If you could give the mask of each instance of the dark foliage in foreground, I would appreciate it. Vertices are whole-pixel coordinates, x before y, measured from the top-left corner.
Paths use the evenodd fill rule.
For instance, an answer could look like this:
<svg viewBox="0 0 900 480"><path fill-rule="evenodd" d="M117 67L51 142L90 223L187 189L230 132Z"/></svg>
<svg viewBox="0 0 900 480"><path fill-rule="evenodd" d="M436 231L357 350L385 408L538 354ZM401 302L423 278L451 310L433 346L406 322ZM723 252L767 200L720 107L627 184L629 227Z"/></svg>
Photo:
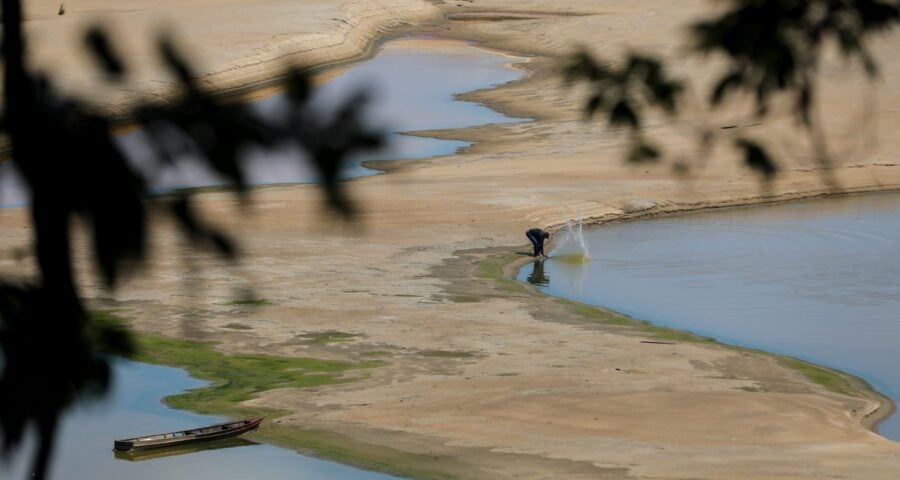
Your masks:
<svg viewBox="0 0 900 480"><path fill-rule="evenodd" d="M756 115L761 118L768 114L772 98L776 95L784 95L792 99L794 116L808 134L815 158L821 167L826 183L833 188L838 187L829 172L832 162L821 126L813 112L816 98L816 75L825 47L835 44L847 59L858 61L870 77L877 75L877 65L866 45L872 36L895 26L900 20L900 3L896 0L728 0L729 6L720 16L694 24L690 32L693 50L700 53L720 54L726 59L726 69L709 92L709 105L717 108L727 96L737 93L749 94L755 99ZM631 161L657 161L663 153L648 143L640 131L643 109L657 106L671 115L676 113L680 82L668 79L663 61L644 56L632 55L623 62L624 66L617 68L595 59L586 53L578 53L570 61L565 72L570 81L578 80L590 82L593 92L586 105L588 113L603 112L611 127L624 125L630 128L633 143L627 159ZM746 166L757 172L766 180L773 178L779 168L762 144L744 137L732 138L734 147L739 150ZM712 132L702 132L701 143L704 148L715 139ZM650 65L637 71L650 73L634 74L635 65ZM636 92L647 92L638 102L634 100Z"/></svg>
<svg viewBox="0 0 900 480"><path fill-rule="evenodd" d="M93 325L81 299L73 271L71 226L76 219L89 228L94 260L107 286L114 287L124 273L134 271L147 254L148 208L165 209L198 248L211 249L234 260L239 250L226 233L204 222L195 211L189 190L162 199L148 200L148 178L155 172L139 171L129 164L113 137L110 120L78 102L58 95L50 78L27 69L20 0L2 0L5 115L3 124L10 138L13 160L31 191L31 214L39 279L24 285L0 279L0 445L7 456L18 448L27 428L34 427L39 442L33 460L33 479L46 477L59 416L76 400L105 392L110 382L110 369L104 354L130 354L134 347L128 332L105 324ZM205 93L197 83L190 66L169 39L159 40L159 55L181 85L182 99L170 105L138 105L130 115L145 129L155 156L155 168L161 170L182 162L199 162L231 181L236 195L247 198L246 182L239 152L247 146L266 148L293 144L302 148L317 169L328 204L345 219L353 215L354 207L338 177L347 154L377 146L382 138L363 127L361 116L366 97L354 96L325 121L307 105L312 88L304 72L296 69L285 74L290 107L282 118L265 120L254 115L243 105L226 103ZM101 29L86 34L85 43L110 81L119 81L127 73L127 66Z"/></svg>
<svg viewBox="0 0 900 480"><path fill-rule="evenodd" d="M679 96L683 88L681 82L669 78L659 60L647 56L631 54L620 67L596 62L587 52L580 52L566 68L566 78L570 83L580 79L588 80L594 88L585 108L586 114L591 117L600 111L606 113L609 125L627 127L632 137L633 144L627 158L629 162L637 163L657 160L660 154L657 148L649 144L642 134L641 125L645 107L657 107L671 116L677 112Z"/></svg>
<svg viewBox="0 0 900 480"><path fill-rule="evenodd" d="M148 172L133 169L112 137L110 120L76 101L57 95L51 78L27 69L20 0L2 0L5 115L2 123L11 141L13 160L32 191L31 213L39 278L29 285L0 280L0 445L6 455L17 449L27 428L34 427L39 439L33 465L34 479L46 477L59 417L78 398L104 393L110 382L109 366L102 353L127 354L135 348L127 332L105 324L93 325L80 297L73 273L70 225L77 219L90 228L93 254L104 282L111 287L147 255L148 208L165 208L198 248L212 249L231 259L240 253L228 235L197 216L189 191L148 203ZM824 44L835 42L848 58L859 60L870 76L878 70L865 44L873 33L895 26L900 16L898 0L730 0L730 7L719 17L697 24L692 31L696 51L725 55L728 68L709 96L713 107L737 91L754 95L758 116L766 115L773 94L790 95L798 121L808 130L821 165L830 165L823 134L812 113L816 90L815 75ZM184 97L172 105L141 105L131 113L149 136L159 170L184 161L199 161L232 182L236 194L246 199L247 187L239 153L246 146L266 148L292 143L304 149L319 172L327 203L345 218L354 214L353 205L339 181L340 166L349 153L378 145L380 137L369 133L360 122L365 97L355 96L327 120L311 111L308 102L311 86L301 69L286 73L290 104L287 115L275 120L257 118L242 106L226 103L207 94L196 82L190 66L170 40L159 41L159 55L181 85ZM665 63L649 56L633 55L617 67L581 54L571 61L567 72L571 81L587 81L595 88L585 108L590 115L604 115L611 126L627 129L633 143L627 159L635 162L656 161L664 155L642 135L646 111L656 109L676 115L684 85L666 72ZM110 82L120 81L129 69L100 29L86 33L85 42ZM763 146L742 136L733 140L748 166L770 179L778 169Z"/></svg>

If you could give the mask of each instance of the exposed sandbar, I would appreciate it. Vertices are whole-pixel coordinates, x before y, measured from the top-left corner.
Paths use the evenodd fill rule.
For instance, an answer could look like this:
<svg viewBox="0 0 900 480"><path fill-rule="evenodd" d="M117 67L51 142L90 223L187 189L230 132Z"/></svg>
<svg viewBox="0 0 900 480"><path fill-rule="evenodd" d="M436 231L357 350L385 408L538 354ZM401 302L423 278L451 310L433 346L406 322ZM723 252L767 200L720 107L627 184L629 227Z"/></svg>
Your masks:
<svg viewBox="0 0 900 480"><path fill-rule="evenodd" d="M343 385L269 391L250 403L294 412L281 422L344 437L350 457L372 445L431 459L453 478L894 478L900 469L900 446L869 431L863 423L883 400L864 390L845 396L815 383L770 356L676 336L675 346L640 343L663 333L623 324L615 315L538 295L502 276L512 245L524 245L527 227L557 225L580 214L593 221L814 196L829 193L794 124L786 115L755 126L740 103L712 116L698 110L680 122L654 121L648 129L656 141L686 156L695 151L695 125L742 125L739 131L771 139L787 163L768 191L726 149L712 151L707 165L688 180L675 178L669 168L627 166L621 161L624 137L581 119L582 92L562 88L557 61L580 43L608 56L630 45L671 56L680 74L708 81L717 63L689 56L677 48L686 22L706 14L707 1L511 1L409 2L313 2L322 10L290 28L312 32L301 43L315 42L315 35L369 36L367 41L338 43L351 54L322 57L323 62L365 54L375 37L389 31L372 20L392 17L400 7L427 32L480 41L490 47L535 57L521 67L531 74L525 81L467 95L516 116L537 118L533 122L440 133L480 142L460 156L394 164L390 174L353 180L351 190L366 210L355 230L325 218L314 186L258 188L252 215L239 216L240 204L223 192L204 193L200 203L214 218L238 232L246 254L242 267L231 270L215 257L191 254L195 270L178 260L186 245L166 224L154 231L157 256L147 274L109 295L88 274L85 249L78 250L86 292L98 306L115 308L141 331L220 342L220 350L357 359L376 353L390 365L372 370L368 378ZM900 38L895 34L872 45L882 65L881 81L873 86L835 60L823 66L823 119L839 161L833 172L846 192L899 188L900 114ZM254 24L255 14L282 2L233 5L196 0L177 2L184 11L194 11L186 44L208 65L214 87L242 84L257 53L279 56L233 30L234 49L203 43L219 33L216 24ZM27 244L24 211L0 211L0 230L5 248ZM318 345L297 343L296 336L325 331L353 333L346 342ZM329 17L339 5L373 9L347 29ZM246 287L255 287L270 304L255 308L228 304ZM481 12L484 21L435 19L437 9L449 13ZM28 267L11 257L0 260L2 271L25 274ZM237 319L250 330L228 329ZM69 73L87 85L88 73ZM288 10L270 16L288 19Z"/></svg>

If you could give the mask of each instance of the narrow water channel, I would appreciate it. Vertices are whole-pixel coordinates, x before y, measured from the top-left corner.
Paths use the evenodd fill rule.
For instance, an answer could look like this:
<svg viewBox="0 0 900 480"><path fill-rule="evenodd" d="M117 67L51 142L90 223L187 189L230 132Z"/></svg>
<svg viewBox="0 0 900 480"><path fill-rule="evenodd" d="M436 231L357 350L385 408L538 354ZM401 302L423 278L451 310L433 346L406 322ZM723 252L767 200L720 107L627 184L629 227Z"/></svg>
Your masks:
<svg viewBox="0 0 900 480"><path fill-rule="evenodd" d="M521 78L524 73L509 66L524 59L485 50L461 41L413 37L391 41L383 45L375 57L346 69L316 89L312 104L325 115L333 111L341 101L362 90L369 93L368 124L387 135L387 145L379 151L351 159L343 173L345 179L378 173L361 165L368 160L418 159L452 154L470 143L405 135L404 132L468 127L488 124L521 122L525 120L508 117L481 104L455 100L458 94L491 87ZM248 183L255 185L316 182L317 178L306 162L296 160L304 156L300 151L286 147L280 150L246 150L243 158ZM226 182L218 174L190 161L184 161L154 174L149 181L152 190L162 193L175 189L221 185ZM29 204L29 195L10 162L0 165L0 207L20 207ZM149 158L156 154L147 145L144 132L138 130L118 137L118 142L131 163L139 168L146 165L158 165ZM250 103L251 108L261 116L280 110L284 103L282 95L275 95Z"/></svg>
<svg viewBox="0 0 900 480"><path fill-rule="evenodd" d="M419 159L452 154L470 143L406 135L402 132L463 127L524 121L508 117L480 104L454 100L456 94L494 86L521 78L522 72L508 67L516 58L487 51L460 41L420 38L410 38L387 42L374 58L349 68L315 90L312 105L326 116L335 110L341 101L360 91L368 92L367 122L374 128L387 134L387 145L379 151L351 158L343 173L345 179L378 173L361 165L367 160ZM316 182L317 178L306 162L296 161L304 154L292 148L279 151L248 151L244 162L249 183L256 185ZM187 168L172 169L156 179L152 188L163 191L179 188L218 185L224 182L213 172L192 168L188 163ZM140 131L122 138L123 143L137 164L142 163L141 156L153 154L144 148ZM282 95L277 95L252 103L255 111L261 115L277 112L284 104Z"/></svg>
<svg viewBox="0 0 900 480"><path fill-rule="evenodd" d="M900 258L900 193L884 193L699 213L587 228L583 237L591 259L582 265L553 258L524 267L517 278L537 284L546 293L608 308L647 321L716 338L720 341L794 356L860 376L894 400L900 399ZM900 419L895 414L880 425L880 434L900 441Z"/></svg>
<svg viewBox="0 0 900 480"><path fill-rule="evenodd" d="M221 422L221 418L168 409L161 402L163 397L204 384L187 376L183 370L141 364L122 360L115 365L115 392L102 402L79 409L64 419L50 478L55 480L248 479L373 480L395 478L302 456L290 450L249 442L228 442L211 449L177 455L154 455L135 460L114 457L112 439L172 431ZM326 106L362 87L374 88L370 113L372 124L390 132L389 145L375 156L355 159L345 172L346 179L376 173L361 166L364 160L422 158L451 154L468 143L406 136L399 132L523 121L510 118L476 103L457 101L453 95L500 84L520 78L522 73L508 66L519 59L480 49L464 42L422 39L408 39L389 42L370 60L348 69L321 87L316 102ZM248 160L250 182L255 184L315 182L311 173L286 158L291 151L262 156L251 151ZM156 179L154 187L159 190L222 184L220 179L206 171L188 170L173 171ZM0 207L26 206L29 198L7 165L0 166ZM0 479L26 480L30 447L8 461L0 460ZM141 148L139 131L120 138L130 158L138 164L147 152ZM255 103L260 112L278 108L278 96Z"/></svg>

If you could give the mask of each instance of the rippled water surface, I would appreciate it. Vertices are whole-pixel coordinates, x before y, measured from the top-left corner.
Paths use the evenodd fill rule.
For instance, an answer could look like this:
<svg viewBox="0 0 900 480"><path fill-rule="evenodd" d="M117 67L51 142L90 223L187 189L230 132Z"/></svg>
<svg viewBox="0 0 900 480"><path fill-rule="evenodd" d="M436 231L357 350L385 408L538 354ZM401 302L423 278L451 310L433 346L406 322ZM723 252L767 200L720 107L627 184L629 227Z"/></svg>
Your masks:
<svg viewBox="0 0 900 480"><path fill-rule="evenodd" d="M520 280L538 284L548 293L599 305L659 324L710 336L725 342L796 356L858 375L895 400L900 398L900 265L900 193L853 196L780 205L727 210L619 224L585 229L585 243L592 259L586 263L549 259L542 265L525 266L519 273ZM881 434L900 440L900 421L896 414L881 425Z"/></svg>

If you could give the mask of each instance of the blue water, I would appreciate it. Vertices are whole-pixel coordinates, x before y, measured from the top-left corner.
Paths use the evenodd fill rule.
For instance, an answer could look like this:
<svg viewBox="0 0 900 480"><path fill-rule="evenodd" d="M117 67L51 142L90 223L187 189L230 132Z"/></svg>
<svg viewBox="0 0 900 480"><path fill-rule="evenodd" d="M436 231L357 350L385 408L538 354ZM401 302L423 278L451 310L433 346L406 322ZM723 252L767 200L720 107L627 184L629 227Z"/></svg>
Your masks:
<svg viewBox="0 0 900 480"><path fill-rule="evenodd" d="M455 100L457 94L498 85L521 78L521 72L508 67L511 58L459 42L431 41L420 38L388 42L375 57L347 70L316 89L312 104L326 118L341 101L360 91L366 91L370 100L366 118L373 128L388 134L386 148L350 159L343 173L345 179L378 173L361 165L368 160L419 159L452 154L470 143L405 135L401 132L463 127L524 121L508 117L480 104ZM248 182L255 185L314 182L318 180L303 158L303 152L286 147L279 151L248 150L244 158ZM153 188L162 191L178 188L223 184L223 180L215 174L188 164L180 168L168 170L153 183ZM253 107L260 115L275 114L285 105L281 95L254 102ZM136 158L150 153L141 144L141 131L122 138L128 149Z"/></svg>
<svg viewBox="0 0 900 480"><path fill-rule="evenodd" d="M506 116L480 104L456 100L454 95L498 85L521 78L522 72L508 67L514 59L460 42L430 41L424 38L390 41L372 59L353 66L315 90L313 103L323 116L329 115L341 101L360 91L367 91L371 100L366 118L374 129L388 134L387 145L379 151L351 159L343 173L345 179L378 173L361 165L368 160L416 159L450 155L471 144L465 142L403 135L402 132L453 128L525 121ZM243 156L248 183L255 185L314 182L318 180L299 150L286 146L279 150L247 149ZM153 169L149 183L153 191L164 192L180 188L220 185L226 183L224 178L185 157L175 165L160 171ZM29 204L28 193L13 170L13 166L8 163L0 166L0 207L15 207ZM153 150L146 146L144 132L138 130L117 138L130 161L139 168L146 165L158 165L152 160ZM283 96L277 95L252 103L252 107L261 115L276 113L284 104Z"/></svg>
<svg viewBox="0 0 900 480"><path fill-rule="evenodd" d="M112 449L114 439L177 430L223 422L224 418L197 414L168 408L161 401L162 397L205 385L202 381L191 378L184 370L121 360L114 361L115 381L112 392L102 401L84 405L63 418L51 469L50 480L131 480L154 479L179 480L216 480L264 478L270 480L322 479L385 480L397 478L385 474L375 473L301 455L291 450L250 442L234 442L231 447L196 451L187 454L164 456L134 461L116 458ZM6 463L0 463L0 478L27 480L30 457L20 453Z"/></svg>
<svg viewBox="0 0 900 480"><path fill-rule="evenodd" d="M894 400L900 398L900 258L900 193L857 196L711 212L586 228L583 239L592 259L583 265L552 259L522 268L517 278L536 284L547 293L609 308L657 324L714 337L724 342L795 356L860 376ZM880 434L900 440L900 420L896 414L881 425Z"/></svg>
<svg viewBox="0 0 900 480"><path fill-rule="evenodd" d="M108 399L65 416L50 478L62 480L145 479L304 479L350 479L359 480L395 478L306 457L291 451L265 445L235 445L188 454L129 461L113 458L112 439L176 430L216 423L224 419L168 409L160 403L161 398L202 384L181 370L120 361L115 368L115 390ZM470 126L517 121L476 103L456 101L453 95L520 79L522 73L507 67L512 59L465 44L435 43L434 49L412 48L404 41L390 42L372 59L353 67L321 87L316 102L326 111L336 98L343 98L362 86L375 87L370 119L375 126L391 133L388 147L377 154L356 159L343 174L346 178L377 173L360 166L367 159L421 158L452 154L469 143L405 136L397 132ZM265 155L251 151L246 154L251 184L312 182L316 178L285 151ZM155 178L153 188L160 190L222 184L220 177L188 165ZM0 166L0 206L22 206L28 204L28 196L8 163ZM27 457L19 452L7 463L0 463L0 479L26 479ZM140 166L147 149L141 146L140 130L119 138L131 160ZM255 103L260 113L279 108L278 96Z"/></svg>

